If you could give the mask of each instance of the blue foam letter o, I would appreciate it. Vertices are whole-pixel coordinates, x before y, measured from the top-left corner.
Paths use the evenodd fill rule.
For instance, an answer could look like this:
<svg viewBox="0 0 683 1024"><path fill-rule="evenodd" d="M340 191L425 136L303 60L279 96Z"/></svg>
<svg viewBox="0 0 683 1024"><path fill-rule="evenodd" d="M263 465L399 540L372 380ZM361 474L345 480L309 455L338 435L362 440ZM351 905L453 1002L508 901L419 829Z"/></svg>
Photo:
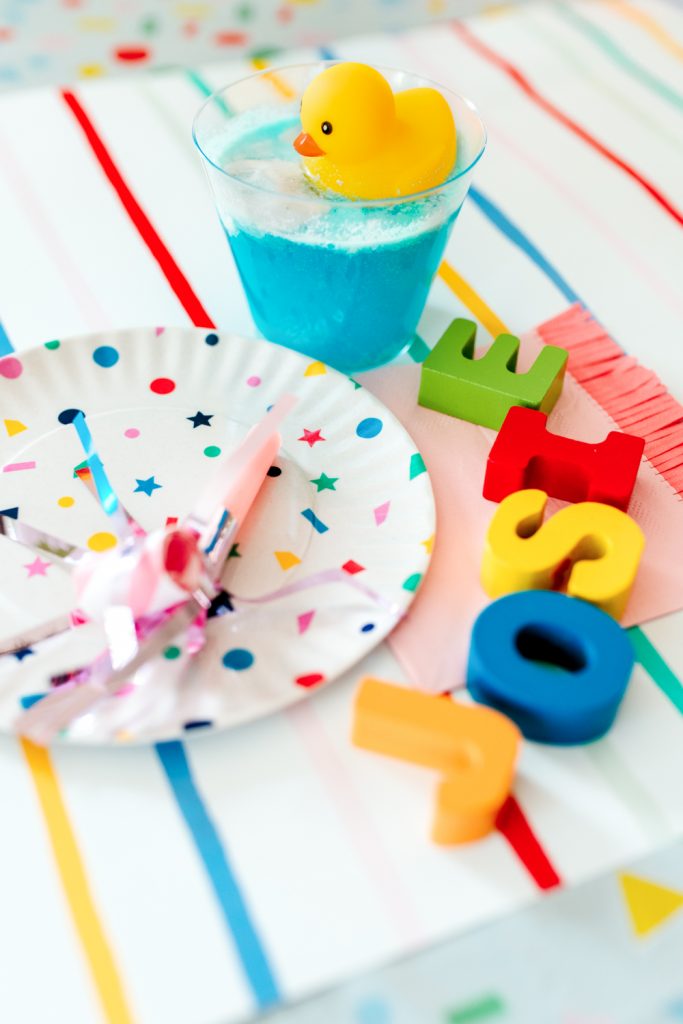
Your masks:
<svg viewBox="0 0 683 1024"><path fill-rule="evenodd" d="M508 595L487 606L476 620L472 632L467 675L467 686L473 698L504 713L518 725L525 737L544 743L573 744L593 740L604 734L612 725L629 680L634 662L634 653L628 636L613 618L593 605L557 592L531 590Z"/></svg>

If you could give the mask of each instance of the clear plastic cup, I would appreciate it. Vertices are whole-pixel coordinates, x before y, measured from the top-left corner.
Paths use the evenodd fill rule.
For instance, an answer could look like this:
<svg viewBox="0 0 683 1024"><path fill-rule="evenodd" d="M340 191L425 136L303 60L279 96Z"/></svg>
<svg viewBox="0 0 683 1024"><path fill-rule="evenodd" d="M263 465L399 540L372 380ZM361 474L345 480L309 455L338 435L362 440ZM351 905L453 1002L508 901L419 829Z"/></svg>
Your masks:
<svg viewBox="0 0 683 1024"><path fill-rule="evenodd" d="M426 85L439 90L451 106L457 130L457 163L450 177L442 185L411 196L384 200L355 200L323 194L301 180L298 164L290 162L291 143L300 129L299 112L301 97L310 80L332 62L321 62L261 71L212 94L194 120L193 136L202 156L222 224L227 235L256 325L267 339L303 352L346 373L370 369L390 361L414 340L416 327L453 226L486 143L485 128L472 102L430 81L402 71L379 67L395 92ZM283 160L273 158L273 125L282 126L277 138ZM248 139L248 159L230 156ZM270 156L259 162L260 137Z"/></svg>

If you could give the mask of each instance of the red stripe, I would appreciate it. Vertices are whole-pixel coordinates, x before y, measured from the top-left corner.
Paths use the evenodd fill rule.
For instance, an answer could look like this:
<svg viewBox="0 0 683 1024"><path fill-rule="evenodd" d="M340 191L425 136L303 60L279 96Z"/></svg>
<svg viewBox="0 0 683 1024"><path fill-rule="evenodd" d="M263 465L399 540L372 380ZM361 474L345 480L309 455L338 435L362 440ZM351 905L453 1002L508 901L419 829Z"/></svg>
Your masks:
<svg viewBox="0 0 683 1024"><path fill-rule="evenodd" d="M660 190L635 169L542 95L537 90L521 71L479 39L461 23L455 22L451 26L457 35L476 52L508 75L523 92L542 109L563 125L634 180L676 221L683 226L683 215Z"/></svg>
<svg viewBox="0 0 683 1024"><path fill-rule="evenodd" d="M194 325L200 327L211 327L215 326L192 287L123 178L95 127L80 102L71 90L63 89L61 95L77 121L102 169L119 198L135 227L164 274L169 284Z"/></svg>
<svg viewBox="0 0 683 1024"><path fill-rule="evenodd" d="M495 826L507 841L540 889L547 890L561 885L561 879L531 828L520 806L514 796L510 795L498 814Z"/></svg>

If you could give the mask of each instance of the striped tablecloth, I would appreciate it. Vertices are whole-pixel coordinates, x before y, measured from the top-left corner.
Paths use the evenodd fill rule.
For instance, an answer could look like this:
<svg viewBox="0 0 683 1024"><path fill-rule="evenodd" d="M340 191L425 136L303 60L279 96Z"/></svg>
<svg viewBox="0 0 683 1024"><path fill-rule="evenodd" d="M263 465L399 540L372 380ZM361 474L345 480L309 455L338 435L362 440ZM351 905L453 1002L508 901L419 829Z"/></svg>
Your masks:
<svg viewBox="0 0 683 1024"><path fill-rule="evenodd" d="M210 1024L237 1020L535 901L544 889L579 882L677 839L683 826L680 771L671 754L681 747L683 649L678 616L649 625L639 637L639 664L618 724L604 744L568 752L527 747L515 798L502 831L479 844L449 852L430 847L424 835L433 786L428 773L357 754L347 742L350 699L358 672L298 708L222 737L132 750L44 752L6 738L0 745L0 794L4 816L0 882L0 1010L11 1023ZM490 129L490 144L419 329L428 347L455 314L475 317L485 334L521 332L580 299L627 351L658 372L678 400L683 400L681 341L683 246L683 11L662 1L614 2L498 9L486 16L397 35L345 40L335 54L418 70L475 98ZM188 132L201 95L248 70L242 62L58 90L9 93L0 102L0 341L3 353L86 330L145 323L216 324L249 334L253 329ZM390 679L401 674L384 647L363 667Z"/></svg>

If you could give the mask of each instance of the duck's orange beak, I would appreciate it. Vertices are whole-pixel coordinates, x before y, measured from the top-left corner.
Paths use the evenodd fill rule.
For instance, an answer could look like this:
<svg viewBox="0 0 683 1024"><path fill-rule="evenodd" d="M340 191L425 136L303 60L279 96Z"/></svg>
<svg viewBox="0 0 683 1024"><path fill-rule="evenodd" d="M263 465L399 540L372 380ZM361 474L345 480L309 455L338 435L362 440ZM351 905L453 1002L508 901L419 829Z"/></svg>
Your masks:
<svg viewBox="0 0 683 1024"><path fill-rule="evenodd" d="M301 132L296 138L293 143L295 149L300 155L311 157L323 156L325 153L318 145L312 137L312 136L305 132Z"/></svg>

